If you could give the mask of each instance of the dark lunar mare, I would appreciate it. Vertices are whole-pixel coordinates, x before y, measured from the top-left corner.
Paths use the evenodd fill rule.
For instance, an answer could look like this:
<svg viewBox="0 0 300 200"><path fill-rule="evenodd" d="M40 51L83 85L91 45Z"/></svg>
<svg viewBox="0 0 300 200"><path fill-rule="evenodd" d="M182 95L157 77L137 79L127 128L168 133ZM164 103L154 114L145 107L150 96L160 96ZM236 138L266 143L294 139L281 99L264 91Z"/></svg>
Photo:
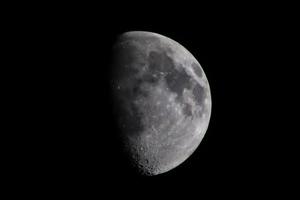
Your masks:
<svg viewBox="0 0 300 200"><path fill-rule="evenodd" d="M160 79L162 75L159 73L161 72L166 74L165 78L167 85L171 92L173 92L177 94L176 100L179 102L183 102L183 93L184 89L192 90L193 95L195 99L196 105L200 106L205 107L203 104L206 97L206 89L202 86L192 77L186 72L182 66L176 68L173 60L169 57L165 51L159 52L151 51L148 58L149 68L149 72L148 76L156 75L156 78L150 80L156 80L156 81ZM203 72L201 69L200 65L194 62L192 63L192 67L196 75L198 75L201 79L203 76ZM189 104L185 104L183 110L184 114L188 116L193 116L192 110L192 106ZM202 116L203 112L197 114L200 118Z"/></svg>
<svg viewBox="0 0 300 200"><path fill-rule="evenodd" d="M192 89L194 97L196 100L196 104L203 107L204 100L206 96L206 92L205 88L195 81L193 77L192 77L186 72L182 66L176 68L173 60L164 52L159 52L151 51L148 58L149 66L149 72L148 76L155 75L159 78L150 79L156 81L161 78L160 72L161 72L166 74L165 78L167 85L171 92L177 93L176 101L182 102L183 98L183 93L184 89L188 89L188 90ZM203 73L198 63L193 63L192 66L196 74L202 79ZM187 116L192 116L192 110L191 105L185 103L183 111Z"/></svg>
<svg viewBox="0 0 300 200"><path fill-rule="evenodd" d="M194 62L193 64L192 62L192 67L196 75L200 78L202 78L203 74L203 70L202 72L200 65Z"/></svg>
<svg viewBox="0 0 300 200"><path fill-rule="evenodd" d="M177 94L177 100L182 100L183 91L185 88L190 89L191 89L193 80L191 76L187 74L185 70L180 66L176 69L174 61L167 55L165 51L161 52L159 52L151 51L148 58L149 66L149 73L161 78L163 76L159 73L163 73L166 74L164 78L165 78L167 85L171 92L173 92Z"/></svg>
<svg viewBox="0 0 300 200"><path fill-rule="evenodd" d="M185 70L181 69L183 70L178 71L175 69L173 69L166 77L166 81L169 89L173 92L174 92L178 95L177 98L179 100L183 99L182 98L184 89L191 89L193 84L193 80L191 76L187 74Z"/></svg>
<svg viewBox="0 0 300 200"><path fill-rule="evenodd" d="M199 84L196 84L194 88L193 87L193 92L194 98L197 100L195 101L197 105L202 106L203 106L204 101L206 96L206 89Z"/></svg>

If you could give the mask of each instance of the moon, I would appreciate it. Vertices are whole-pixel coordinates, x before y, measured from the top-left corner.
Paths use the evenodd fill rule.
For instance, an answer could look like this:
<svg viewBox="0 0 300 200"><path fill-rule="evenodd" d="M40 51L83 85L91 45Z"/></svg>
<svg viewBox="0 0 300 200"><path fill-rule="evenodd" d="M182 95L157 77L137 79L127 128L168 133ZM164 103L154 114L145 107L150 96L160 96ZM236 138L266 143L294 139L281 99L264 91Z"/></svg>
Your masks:
<svg viewBox="0 0 300 200"><path fill-rule="evenodd" d="M169 171L175 168L186 160L197 149L207 130L210 120L212 103L209 84L206 76L201 66L194 56L185 48L177 42L169 38L159 34L151 32L137 31L132 31L121 34L116 41L113 50L113 55L111 79L111 87L114 112L126 154L134 167L140 174L150 176L161 174Z"/></svg>

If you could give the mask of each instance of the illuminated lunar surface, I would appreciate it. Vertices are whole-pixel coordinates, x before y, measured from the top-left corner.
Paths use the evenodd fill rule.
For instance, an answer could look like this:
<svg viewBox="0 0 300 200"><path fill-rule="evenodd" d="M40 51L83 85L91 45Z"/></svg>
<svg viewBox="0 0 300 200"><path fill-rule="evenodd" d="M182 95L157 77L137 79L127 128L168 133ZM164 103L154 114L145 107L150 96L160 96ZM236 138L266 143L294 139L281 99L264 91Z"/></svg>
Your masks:
<svg viewBox="0 0 300 200"><path fill-rule="evenodd" d="M208 81L204 72L199 63L191 53L176 41L156 33L137 31L123 33L114 44L112 72L112 92L115 112L125 149L130 160L135 168L143 175L157 175L168 171L176 167L182 163L197 149L207 130L211 113L211 95Z"/></svg>

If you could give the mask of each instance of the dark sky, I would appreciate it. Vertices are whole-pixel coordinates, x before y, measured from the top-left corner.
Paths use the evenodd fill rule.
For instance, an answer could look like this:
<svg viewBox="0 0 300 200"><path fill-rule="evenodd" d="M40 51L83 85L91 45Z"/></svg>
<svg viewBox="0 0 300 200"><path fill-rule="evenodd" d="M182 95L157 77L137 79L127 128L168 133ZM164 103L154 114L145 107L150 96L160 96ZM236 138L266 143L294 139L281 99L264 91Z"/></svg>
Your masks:
<svg viewBox="0 0 300 200"><path fill-rule="evenodd" d="M113 194L124 190L130 193L149 191L153 194L161 190L176 194L179 190L193 192L210 187L225 186L233 189L249 191L250 182L256 182L257 188L262 188L265 183L273 178L271 167L274 162L273 140L275 136L272 124L277 117L274 108L278 109L278 99L271 97L274 93L281 91L281 86L274 75L275 67L268 62L271 57L266 52L266 47L270 48L273 44L269 32L264 31L265 23L253 23L253 19L246 17L239 21L236 17L223 19L221 16L216 20L209 15L194 15L192 19L180 17L182 13L175 12L175 16L155 17L145 19L136 13L126 14L113 18L106 14L66 15L26 21L20 28L24 41L23 50L30 53L23 58L33 66L25 71L35 78L29 80L31 87L25 94L26 98L31 94L36 97L29 102L34 105L34 132L29 139L36 147L25 161L36 176L36 180L66 191L78 190L93 193L101 192ZM110 49L117 35L130 30L138 30L156 32L171 38L183 45L195 56L202 66L210 84L212 96L212 114L208 131L196 152L184 163L170 172L154 177L139 177L130 172L123 157L119 153L120 149L115 136L115 125L112 121L110 109L111 102L107 85L109 80ZM26 49L26 44L31 49Z"/></svg>

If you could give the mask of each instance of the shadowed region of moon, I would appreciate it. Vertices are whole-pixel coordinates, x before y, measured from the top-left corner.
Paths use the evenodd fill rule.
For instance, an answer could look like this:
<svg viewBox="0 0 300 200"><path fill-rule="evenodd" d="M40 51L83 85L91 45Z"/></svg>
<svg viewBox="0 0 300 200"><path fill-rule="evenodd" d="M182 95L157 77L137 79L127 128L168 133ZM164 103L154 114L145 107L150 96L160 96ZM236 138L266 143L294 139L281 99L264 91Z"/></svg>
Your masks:
<svg viewBox="0 0 300 200"><path fill-rule="evenodd" d="M156 33L137 31L122 33L115 44L113 50L113 57L111 79L111 87L114 112L126 154L133 166L140 174L149 175L157 175L168 171L176 167L186 160L197 148L205 134L209 123L211 112L211 97L209 85L205 74L202 68L198 62L190 52L178 43L171 39Z"/></svg>

